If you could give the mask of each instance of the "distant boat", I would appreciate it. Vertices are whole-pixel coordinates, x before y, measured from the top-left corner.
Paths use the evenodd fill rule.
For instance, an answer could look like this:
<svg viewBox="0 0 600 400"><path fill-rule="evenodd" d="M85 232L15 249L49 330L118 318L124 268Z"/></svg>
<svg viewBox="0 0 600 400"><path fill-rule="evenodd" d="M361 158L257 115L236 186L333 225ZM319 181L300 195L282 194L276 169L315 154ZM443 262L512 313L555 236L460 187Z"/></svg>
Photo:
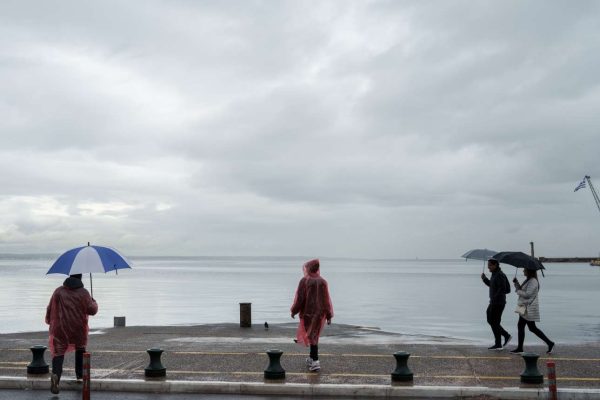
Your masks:
<svg viewBox="0 0 600 400"><path fill-rule="evenodd" d="M590 263L591 266L600 266L600 259L594 259L596 260L592 260Z"/></svg>

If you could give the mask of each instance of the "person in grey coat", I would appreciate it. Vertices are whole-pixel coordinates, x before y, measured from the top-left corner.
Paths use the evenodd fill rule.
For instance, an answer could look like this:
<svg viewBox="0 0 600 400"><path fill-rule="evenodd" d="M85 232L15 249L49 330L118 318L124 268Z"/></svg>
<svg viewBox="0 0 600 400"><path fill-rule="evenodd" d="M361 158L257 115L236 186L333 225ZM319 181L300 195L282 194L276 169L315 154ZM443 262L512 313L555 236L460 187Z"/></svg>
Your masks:
<svg viewBox="0 0 600 400"><path fill-rule="evenodd" d="M515 276L513 281L518 297L517 305L525 307L524 314L519 313L519 318L517 326L518 330L518 346L509 352L515 354L519 354L523 353L523 347L525 335L525 325L533 333L545 342L548 347L547 354L551 354L555 345L535 324L540 321L539 302L538 294L540 286L537 276L537 271L528 269L524 269L524 274L526 278L521 285Z"/></svg>

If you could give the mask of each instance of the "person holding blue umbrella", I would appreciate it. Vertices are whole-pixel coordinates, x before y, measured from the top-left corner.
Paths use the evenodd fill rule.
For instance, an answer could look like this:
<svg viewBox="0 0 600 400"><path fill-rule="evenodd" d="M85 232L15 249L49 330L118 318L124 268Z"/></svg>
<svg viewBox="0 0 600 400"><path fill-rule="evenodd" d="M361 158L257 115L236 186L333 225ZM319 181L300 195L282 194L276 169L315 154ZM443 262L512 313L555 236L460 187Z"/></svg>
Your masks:
<svg viewBox="0 0 600 400"><path fill-rule="evenodd" d="M59 385L65 353L75 350L76 377L79 382L83 375L83 354L87 345L88 334L89 330L88 321L89 316L97 313L99 307L93 297L92 280L92 272L107 272L125 268L131 268L130 263L115 249L99 246L91 246L88 241L88 245L72 249L60 255L46 274L64 274L69 276L60 287L55 290L47 308L46 323L50 325L49 332L49 345L52 357L51 393L59 394ZM90 286L92 295L85 289L82 280L82 273L90 273Z"/></svg>
<svg viewBox="0 0 600 400"><path fill-rule="evenodd" d="M87 344L89 328L88 323L88 316L97 314L98 304L84 287L80 274L73 274L64 281L63 285L55 290L48 305L45 320L49 327L49 344L52 356L51 393L59 394L59 384L62 373L65 353L75 350L75 369L77 381L81 381L83 374L83 356Z"/></svg>

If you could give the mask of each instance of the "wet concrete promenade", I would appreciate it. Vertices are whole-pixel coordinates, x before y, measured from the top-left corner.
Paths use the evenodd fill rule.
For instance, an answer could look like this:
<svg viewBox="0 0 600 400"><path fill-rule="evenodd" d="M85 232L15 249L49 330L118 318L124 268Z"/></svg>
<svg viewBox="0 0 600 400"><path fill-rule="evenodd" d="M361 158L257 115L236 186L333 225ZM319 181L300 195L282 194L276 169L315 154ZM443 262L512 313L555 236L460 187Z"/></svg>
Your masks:
<svg viewBox="0 0 600 400"><path fill-rule="evenodd" d="M144 369L150 364L146 348L163 348L162 364L167 367L167 381L240 382L264 382L263 372L268 363L266 349L281 349L284 353L280 361L286 372L285 383L316 384L390 385L390 374L395 368L394 351L405 351L411 354L408 365L414 374L413 386L451 386L500 388L515 387L529 388L534 386L520 384L520 375L524 369L523 359L506 351L492 352L481 346L440 338L436 339L428 338L428 343L419 343L419 338L383 332L373 329L336 324L326 327L320 343L321 373L311 373L306 370L307 349L293 343L296 324L270 325L268 331L261 325L241 329L237 324L226 324L191 326L111 328L92 332L88 349L91 354L92 380L113 379L144 380ZM541 355L538 364L540 372L546 376L546 361L555 360L558 388L575 388L600 389L600 344L570 345L558 343L554 354L547 356L544 347L528 334L525 349ZM26 365L31 361L30 347L34 345L47 345L47 332L0 335L0 375L7 377L26 377ZM65 378L74 375L72 352L65 359ZM50 363L50 354L46 352L46 362Z"/></svg>

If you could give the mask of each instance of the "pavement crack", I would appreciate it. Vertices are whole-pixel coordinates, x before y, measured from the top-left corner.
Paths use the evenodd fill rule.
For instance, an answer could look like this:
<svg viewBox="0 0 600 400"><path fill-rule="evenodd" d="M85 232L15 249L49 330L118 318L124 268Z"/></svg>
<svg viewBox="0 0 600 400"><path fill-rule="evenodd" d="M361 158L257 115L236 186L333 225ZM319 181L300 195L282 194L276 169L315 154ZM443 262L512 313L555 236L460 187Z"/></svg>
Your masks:
<svg viewBox="0 0 600 400"><path fill-rule="evenodd" d="M466 357L467 363L469 367L471 370L473 377L477 383L478 386L482 386L482 382L480 378L476 371L476 368L472 362L471 358L467 356L469 355L461 351L461 353L462 355Z"/></svg>

